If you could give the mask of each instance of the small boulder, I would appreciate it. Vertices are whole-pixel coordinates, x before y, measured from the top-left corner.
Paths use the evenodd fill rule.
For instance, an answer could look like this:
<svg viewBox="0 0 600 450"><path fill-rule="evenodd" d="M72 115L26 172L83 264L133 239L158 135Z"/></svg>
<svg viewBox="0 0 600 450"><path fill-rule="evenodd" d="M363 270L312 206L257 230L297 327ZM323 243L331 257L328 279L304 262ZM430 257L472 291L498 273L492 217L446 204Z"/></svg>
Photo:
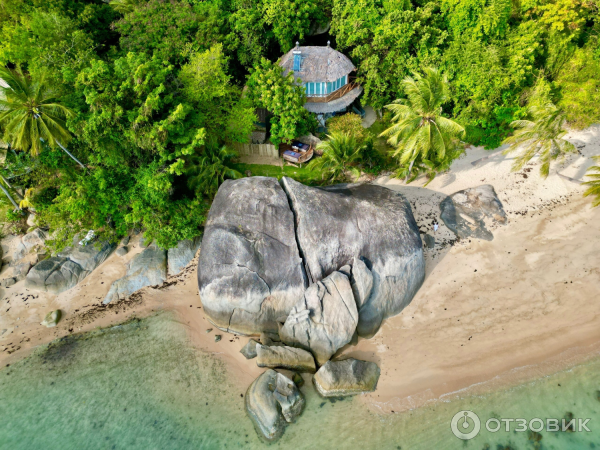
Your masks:
<svg viewBox="0 0 600 450"><path fill-rule="evenodd" d="M36 224L36 215L32 213L31 212L28 216L27 220L26 222L29 227L34 227Z"/></svg>
<svg viewBox="0 0 600 450"><path fill-rule="evenodd" d="M193 239L183 240L178 242L177 246L168 250L168 272L169 276L177 274L186 267L195 256L197 251L199 248L203 238L199 236Z"/></svg>
<svg viewBox="0 0 600 450"><path fill-rule="evenodd" d="M60 310L55 310L50 312L45 316L45 317L41 324L42 325L49 328L51 327L55 327L60 320L62 315Z"/></svg>
<svg viewBox="0 0 600 450"><path fill-rule="evenodd" d="M300 373L294 372L292 379L292 380L296 385L296 386L300 388L301 387L304 385L304 380Z"/></svg>
<svg viewBox="0 0 600 450"><path fill-rule="evenodd" d="M22 239L22 243L26 249L26 252L28 252L33 248L37 246L44 246L45 242L48 237L47 233L43 230L38 228L31 232L24 235Z"/></svg>
<svg viewBox="0 0 600 450"><path fill-rule="evenodd" d="M214 338L215 342L220 342L222 338L222 335L218 334L216 334Z"/></svg>
<svg viewBox="0 0 600 450"><path fill-rule="evenodd" d="M123 237L120 242L121 246L126 246L128 245L130 240L130 236L128 235L124 237Z"/></svg>
<svg viewBox="0 0 600 450"><path fill-rule="evenodd" d="M17 279L13 277L9 277L11 278L6 278L0 281L0 286L5 287L9 287L17 283Z"/></svg>
<svg viewBox="0 0 600 450"><path fill-rule="evenodd" d="M273 393L275 399L279 402L283 416L288 423L293 423L301 414L305 405L305 400L300 392L294 382L282 374L277 372L276 381L276 387Z"/></svg>
<svg viewBox="0 0 600 450"><path fill-rule="evenodd" d="M282 368L303 372L315 373L316 368L314 359L310 352L299 348L284 346L275 346L271 347L259 344L256 345L257 357L257 364L259 367Z"/></svg>
<svg viewBox="0 0 600 450"><path fill-rule="evenodd" d="M313 378L313 382L320 395L324 397L333 397L353 395L375 391L380 374L380 368L374 363L350 358L342 361L329 361L322 366Z"/></svg>
<svg viewBox="0 0 600 450"><path fill-rule="evenodd" d="M281 406L273 394L277 384L277 373L273 370L269 369L262 374L251 384L246 393L245 398L245 403L246 411L253 423L259 435L268 441L274 441L283 435L286 426L286 422L281 411Z"/></svg>
<svg viewBox="0 0 600 450"><path fill-rule="evenodd" d="M127 272L125 276L113 282L103 302L104 304L108 304L109 302L125 298L144 287L162 284L167 279L167 252L153 244L134 257L129 263Z"/></svg>
<svg viewBox="0 0 600 450"><path fill-rule="evenodd" d="M117 249L115 253L116 253L116 255L121 257L126 255L128 252L129 251L127 246L122 246Z"/></svg>
<svg viewBox="0 0 600 450"><path fill-rule="evenodd" d="M424 234L423 237L423 243L425 248L430 248L430 249L435 247L435 238L429 234Z"/></svg>
<svg viewBox="0 0 600 450"><path fill-rule="evenodd" d="M13 274L18 281L25 279L26 275L28 274L32 266L30 262L26 262L16 265L13 269Z"/></svg>
<svg viewBox="0 0 600 450"><path fill-rule="evenodd" d="M244 356L247 359L252 359L256 357L257 355L256 349L256 345L259 343L253 339L250 339L248 342L240 351Z"/></svg>
<svg viewBox="0 0 600 450"><path fill-rule="evenodd" d="M339 349L350 342L355 331L358 321L358 314L357 307L348 277L341 272L333 272L331 275L312 285L306 290L304 295L292 309L280 331L281 340L288 345L299 347L311 351L319 365L324 364Z"/></svg>
<svg viewBox="0 0 600 450"><path fill-rule="evenodd" d="M488 219L497 224L507 224L507 218L502 205L492 185L482 185L477 187L471 188L457 192L446 198L440 203L441 217L447 227L460 238L477 238L492 241L494 236L486 227L484 219Z"/></svg>

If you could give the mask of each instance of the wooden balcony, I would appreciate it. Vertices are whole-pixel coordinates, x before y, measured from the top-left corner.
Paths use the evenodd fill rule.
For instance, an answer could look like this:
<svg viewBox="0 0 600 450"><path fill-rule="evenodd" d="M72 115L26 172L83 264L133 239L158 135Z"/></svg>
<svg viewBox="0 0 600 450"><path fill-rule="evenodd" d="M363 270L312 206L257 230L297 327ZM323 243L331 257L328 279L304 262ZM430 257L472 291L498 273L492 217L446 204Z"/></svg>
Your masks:
<svg viewBox="0 0 600 450"><path fill-rule="evenodd" d="M307 102L316 103L326 103L331 101L343 97L347 93L351 91L359 86L356 82L351 81L339 89L326 96L307 96Z"/></svg>

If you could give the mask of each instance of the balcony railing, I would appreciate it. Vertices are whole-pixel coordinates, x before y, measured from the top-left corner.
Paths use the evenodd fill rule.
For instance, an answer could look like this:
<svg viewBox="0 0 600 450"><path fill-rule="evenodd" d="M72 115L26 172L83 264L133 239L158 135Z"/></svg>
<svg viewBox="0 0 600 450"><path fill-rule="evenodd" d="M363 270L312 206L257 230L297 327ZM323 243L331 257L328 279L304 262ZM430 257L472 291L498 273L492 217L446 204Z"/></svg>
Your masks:
<svg viewBox="0 0 600 450"><path fill-rule="evenodd" d="M347 93L359 86L356 82L352 81L339 89L326 96L307 96L307 102L316 103L325 103L343 97Z"/></svg>

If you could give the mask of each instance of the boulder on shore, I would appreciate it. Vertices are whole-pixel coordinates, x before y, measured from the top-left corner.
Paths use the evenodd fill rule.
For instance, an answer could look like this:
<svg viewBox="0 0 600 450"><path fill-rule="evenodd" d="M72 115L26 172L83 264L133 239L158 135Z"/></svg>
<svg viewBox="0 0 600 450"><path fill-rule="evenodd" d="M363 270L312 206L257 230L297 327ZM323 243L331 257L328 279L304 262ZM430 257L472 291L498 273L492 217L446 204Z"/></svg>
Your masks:
<svg viewBox="0 0 600 450"><path fill-rule="evenodd" d="M304 295L292 309L280 331L280 337L285 344L302 348L311 352L319 365L324 364L339 349L350 342L355 331L358 321L358 313L356 304L349 279L345 274L336 271L321 281L311 285L306 291Z"/></svg>
<svg viewBox="0 0 600 450"><path fill-rule="evenodd" d="M169 276L177 274L186 267L195 256L197 251L200 247L203 237L199 236L192 239L179 241L176 247L168 249L168 274Z"/></svg>
<svg viewBox="0 0 600 450"><path fill-rule="evenodd" d="M311 353L305 350L299 348L284 346L268 346L256 344L257 362L258 367L281 368L302 372L315 373L316 369L315 361Z"/></svg>
<svg viewBox="0 0 600 450"><path fill-rule="evenodd" d="M381 186L366 184L342 184L320 188L307 186L283 176L282 185L290 199L291 206L294 212L299 248L303 258L309 283L316 283L346 264L352 264L355 258L360 258L373 275L372 288L369 298L359 305L359 319L357 331L360 336L371 337L376 333L385 318L399 313L412 299L422 284L425 276L425 266L422 245L417 225L408 202L401 194Z"/></svg>
<svg viewBox="0 0 600 450"><path fill-rule="evenodd" d="M485 219L487 219L494 223L505 225L507 222L507 218L501 202L498 198L493 186L488 184L459 191L445 198L440 204L441 218L447 227L460 238L476 238L493 241L493 235L486 227Z"/></svg>
<svg viewBox="0 0 600 450"><path fill-rule="evenodd" d="M251 384L246 393L245 398L245 402L246 410L256 429L259 435L269 441L273 441L282 436L286 426L286 422L280 410L280 406L273 393L277 380L277 372L271 369L269 369L262 374Z"/></svg>
<svg viewBox="0 0 600 450"><path fill-rule="evenodd" d="M128 264L127 272L125 276L113 282L103 302L105 304L117 300L124 299L143 287L163 284L167 277L167 251L159 248L154 244L152 244L134 257Z"/></svg>
<svg viewBox="0 0 600 450"><path fill-rule="evenodd" d="M42 260L30 269L25 279L25 287L49 292L54 294L58 294L75 286L93 271L97 267L105 261L113 250L115 246L107 241L97 242L86 245L75 244L73 247L69 247L55 256Z"/></svg>
<svg viewBox="0 0 600 450"><path fill-rule="evenodd" d="M313 378L313 382L320 395L324 397L333 397L353 395L375 391L380 374L380 370L376 363L349 358L341 361L329 361L322 366Z"/></svg>
<svg viewBox="0 0 600 450"><path fill-rule="evenodd" d="M250 339L246 345L240 350L240 353L242 353L246 359L252 359L258 356L257 355L256 347L258 343L255 339Z"/></svg>
<svg viewBox="0 0 600 450"><path fill-rule="evenodd" d="M204 310L214 324L221 329L242 334L259 334L263 331L278 332L277 319L286 316L305 290L306 280L294 232L294 223L288 200L276 178L252 177L235 180L226 180L220 187L208 214L198 266L198 284Z"/></svg>
<svg viewBox="0 0 600 450"><path fill-rule="evenodd" d="M294 383L282 374L276 372L269 368L253 382L248 389L245 396L246 411L251 419L259 435L267 441L273 441L279 438L284 433L287 423L292 423L301 414L305 404L304 398Z"/></svg>

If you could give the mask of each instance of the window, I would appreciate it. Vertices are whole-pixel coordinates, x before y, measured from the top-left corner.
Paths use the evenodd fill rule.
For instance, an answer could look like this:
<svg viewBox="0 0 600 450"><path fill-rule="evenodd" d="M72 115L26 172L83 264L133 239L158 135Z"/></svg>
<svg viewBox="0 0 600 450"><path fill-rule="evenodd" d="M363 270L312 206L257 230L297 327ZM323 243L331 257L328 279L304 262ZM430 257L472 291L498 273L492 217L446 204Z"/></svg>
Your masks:
<svg viewBox="0 0 600 450"><path fill-rule="evenodd" d="M301 55L299 54L294 54L293 66L293 70L296 72L300 71L301 65Z"/></svg>

